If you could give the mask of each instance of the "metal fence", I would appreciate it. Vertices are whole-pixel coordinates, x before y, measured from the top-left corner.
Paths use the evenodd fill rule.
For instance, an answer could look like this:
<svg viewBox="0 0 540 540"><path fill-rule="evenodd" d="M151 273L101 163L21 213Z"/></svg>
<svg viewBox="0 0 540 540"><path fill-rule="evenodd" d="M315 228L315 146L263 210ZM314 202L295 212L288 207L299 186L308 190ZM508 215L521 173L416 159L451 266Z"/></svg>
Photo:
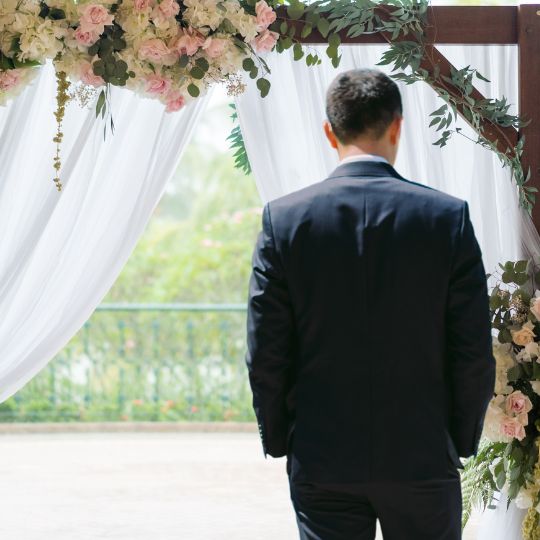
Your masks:
<svg viewBox="0 0 540 540"><path fill-rule="evenodd" d="M179 304L108 304L101 305L80 331L44 370L13 397L0 405L0 421L24 421L28 422L55 421L170 421L183 420L212 421L253 421L251 399L244 360L245 348L245 305Z"/></svg>

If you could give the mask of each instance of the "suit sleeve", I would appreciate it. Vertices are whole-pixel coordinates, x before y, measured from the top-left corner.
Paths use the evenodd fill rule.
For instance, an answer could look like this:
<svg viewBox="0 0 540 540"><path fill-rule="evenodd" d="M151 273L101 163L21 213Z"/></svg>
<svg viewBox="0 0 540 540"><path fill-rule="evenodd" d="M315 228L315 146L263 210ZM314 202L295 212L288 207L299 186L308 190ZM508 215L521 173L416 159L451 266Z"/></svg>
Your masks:
<svg viewBox="0 0 540 540"><path fill-rule="evenodd" d="M480 439L486 410L494 391L495 371L495 363L492 352L492 337L486 276L480 251L469 216L468 205L464 203L460 228L457 238L450 280L446 319L447 331L447 352L450 405L449 416L449 431L460 457L468 457L476 453Z"/></svg>
<svg viewBox="0 0 540 540"><path fill-rule="evenodd" d="M273 233L269 205L263 210L263 227L254 250L252 272L249 289L247 332L248 350L246 359L253 396L253 405L257 418L265 456L269 454L274 457L285 456L287 449L287 436L291 419L287 404L287 395L293 385L294 335L293 317L289 293L280 259L276 249Z"/></svg>

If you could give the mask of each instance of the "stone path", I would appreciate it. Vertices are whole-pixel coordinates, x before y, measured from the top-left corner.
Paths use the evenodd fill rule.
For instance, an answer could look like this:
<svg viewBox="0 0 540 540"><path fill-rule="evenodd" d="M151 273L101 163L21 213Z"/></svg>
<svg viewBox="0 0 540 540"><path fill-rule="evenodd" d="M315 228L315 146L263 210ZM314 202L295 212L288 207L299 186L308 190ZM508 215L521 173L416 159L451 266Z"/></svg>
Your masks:
<svg viewBox="0 0 540 540"><path fill-rule="evenodd" d="M12 540L295 540L297 536L293 514L289 505L284 460L264 460L256 434L248 433L131 433L0 435L0 539ZM464 540L474 540L474 530L469 530Z"/></svg>

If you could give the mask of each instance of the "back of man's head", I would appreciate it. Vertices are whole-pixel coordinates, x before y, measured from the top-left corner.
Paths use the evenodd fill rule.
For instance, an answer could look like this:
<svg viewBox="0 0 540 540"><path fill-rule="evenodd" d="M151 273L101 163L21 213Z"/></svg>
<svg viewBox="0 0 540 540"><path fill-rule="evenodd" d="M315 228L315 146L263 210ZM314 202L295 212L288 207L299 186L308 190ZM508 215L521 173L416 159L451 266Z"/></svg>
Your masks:
<svg viewBox="0 0 540 540"><path fill-rule="evenodd" d="M401 117L403 110L399 88L393 80L381 71L373 69L355 69L344 72L337 76L328 89L326 103L326 111L328 120L337 139L343 144L349 144L361 137L377 140L381 138L395 119Z"/></svg>

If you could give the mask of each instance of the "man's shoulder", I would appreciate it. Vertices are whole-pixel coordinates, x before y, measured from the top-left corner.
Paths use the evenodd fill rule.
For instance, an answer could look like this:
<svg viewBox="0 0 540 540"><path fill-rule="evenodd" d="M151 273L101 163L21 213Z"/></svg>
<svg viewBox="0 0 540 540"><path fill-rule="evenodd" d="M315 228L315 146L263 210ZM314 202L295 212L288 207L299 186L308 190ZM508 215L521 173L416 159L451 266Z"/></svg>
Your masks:
<svg viewBox="0 0 540 540"><path fill-rule="evenodd" d="M442 212L461 213L466 202L461 199L434 188L409 179L388 176L377 178L376 182L384 180L384 184L378 183L365 184L361 182L370 182L370 179L347 177L338 179L328 178L299 190L276 199L268 203L270 212L278 216L283 213L288 214L292 211L298 211L302 213L319 201L323 204L330 203L333 197L341 197L343 189L355 184L358 186L358 195L368 190L372 193L378 190L382 199L386 198L393 190L401 197L405 197L407 201L425 209L429 208L433 212Z"/></svg>

